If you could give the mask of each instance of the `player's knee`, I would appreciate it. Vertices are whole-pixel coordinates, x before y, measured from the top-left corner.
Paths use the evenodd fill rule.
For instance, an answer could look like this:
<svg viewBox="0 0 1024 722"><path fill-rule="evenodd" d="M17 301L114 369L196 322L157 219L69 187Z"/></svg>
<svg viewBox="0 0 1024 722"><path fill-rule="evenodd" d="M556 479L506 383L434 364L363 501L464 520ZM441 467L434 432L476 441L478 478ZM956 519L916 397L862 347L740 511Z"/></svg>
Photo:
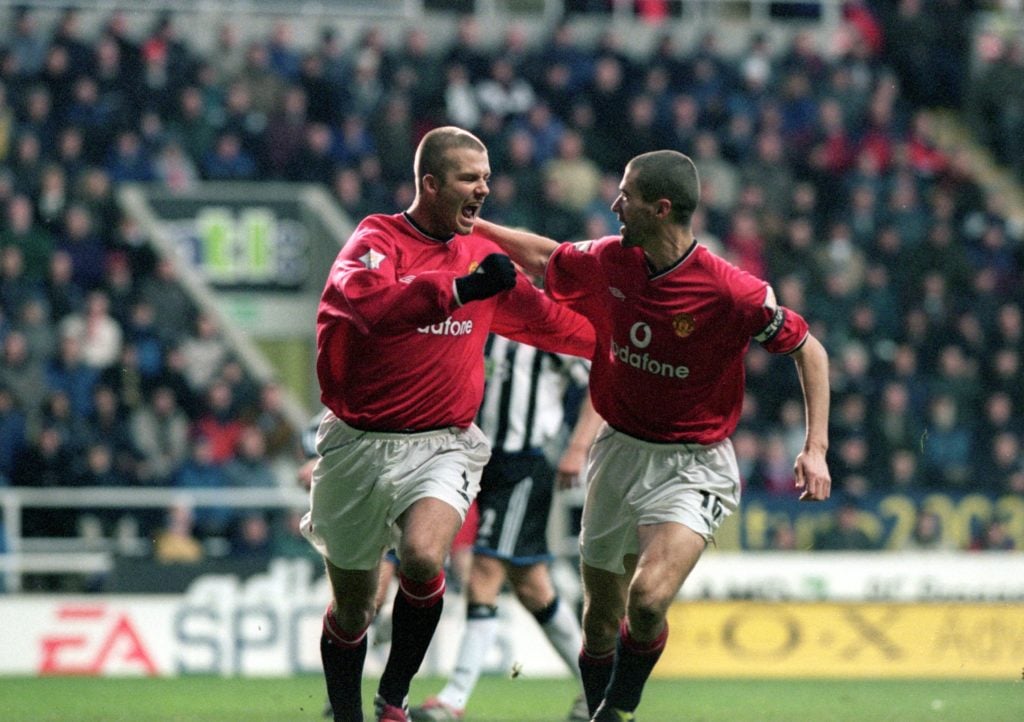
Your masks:
<svg viewBox="0 0 1024 722"><path fill-rule="evenodd" d="M592 608L585 611L582 622L582 629L584 640L584 646L589 650L603 650L614 647L616 637L617 637L620 620L618 616L610 613L600 613Z"/></svg>
<svg viewBox="0 0 1024 722"><path fill-rule="evenodd" d="M642 637L661 627L665 617L665 605L660 599L654 596L631 597L627 611L630 629Z"/></svg>
<svg viewBox="0 0 1024 722"><path fill-rule="evenodd" d="M412 546L403 547L400 556L401 561L400 568L402 574L409 578L419 582L425 582L434 578L442 571L444 555L430 549L425 549Z"/></svg>
<svg viewBox="0 0 1024 722"><path fill-rule="evenodd" d="M351 600L340 603L336 602L334 610L335 618L341 630L349 634L356 634L367 627L373 620L375 616L375 607L371 604L364 604L357 600Z"/></svg>

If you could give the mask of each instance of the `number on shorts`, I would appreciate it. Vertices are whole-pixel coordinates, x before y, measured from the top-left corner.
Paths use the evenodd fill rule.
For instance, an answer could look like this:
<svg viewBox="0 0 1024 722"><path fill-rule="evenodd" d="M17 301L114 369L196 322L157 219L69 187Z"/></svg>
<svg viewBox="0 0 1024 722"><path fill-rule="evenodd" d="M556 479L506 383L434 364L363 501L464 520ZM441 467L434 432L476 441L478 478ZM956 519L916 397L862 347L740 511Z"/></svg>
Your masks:
<svg viewBox="0 0 1024 722"><path fill-rule="evenodd" d="M492 508L480 509L480 515L478 524L477 537L483 541L489 540L494 531L494 524L496 520L496 511Z"/></svg>
<svg viewBox="0 0 1024 722"><path fill-rule="evenodd" d="M716 523L721 520L723 513L721 501L717 496L705 491L700 491L703 497L702 508Z"/></svg>

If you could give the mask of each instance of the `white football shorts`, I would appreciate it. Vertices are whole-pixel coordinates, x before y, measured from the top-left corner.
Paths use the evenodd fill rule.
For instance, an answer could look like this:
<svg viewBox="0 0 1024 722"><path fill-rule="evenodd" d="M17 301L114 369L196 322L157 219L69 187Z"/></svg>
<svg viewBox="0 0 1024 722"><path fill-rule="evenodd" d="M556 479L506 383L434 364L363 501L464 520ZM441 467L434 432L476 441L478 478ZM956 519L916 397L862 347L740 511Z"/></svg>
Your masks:
<svg viewBox="0 0 1024 722"><path fill-rule="evenodd" d="M737 508L740 498L740 476L732 444L728 439L712 445L656 443L641 440L604 425L598 435L589 454L587 469L587 492L583 512L580 540L581 558L587 565L618 574L626 572L622 557L639 552L637 526L674 521L691 529L709 542L722 521Z"/></svg>
<svg viewBox="0 0 1024 722"><path fill-rule="evenodd" d="M329 411L319 425L316 446L319 458L313 472L311 491L311 507L302 520L301 531L317 550L339 568L353 570L371 569L378 563L384 550L395 545L398 533L395 523L399 516L416 501L425 498L438 498L456 509L464 519L471 503L478 493L481 473L490 456L489 441L475 424L466 429L451 428L419 433L388 433L363 431L350 427Z"/></svg>

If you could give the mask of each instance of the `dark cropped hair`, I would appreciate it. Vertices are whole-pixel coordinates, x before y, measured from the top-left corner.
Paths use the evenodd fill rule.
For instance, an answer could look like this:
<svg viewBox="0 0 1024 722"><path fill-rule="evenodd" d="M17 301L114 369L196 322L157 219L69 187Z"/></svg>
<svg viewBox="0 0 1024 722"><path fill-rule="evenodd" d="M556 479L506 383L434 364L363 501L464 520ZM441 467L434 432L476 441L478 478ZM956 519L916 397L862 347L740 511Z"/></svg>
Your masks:
<svg viewBox="0 0 1024 722"><path fill-rule="evenodd" d="M658 150L638 155L629 162L628 167L634 171L636 185L642 199L646 202L653 202L663 198L671 201L672 211L672 220L678 224L688 226L699 201L700 187L697 169L689 157L679 152L670 150Z"/></svg>

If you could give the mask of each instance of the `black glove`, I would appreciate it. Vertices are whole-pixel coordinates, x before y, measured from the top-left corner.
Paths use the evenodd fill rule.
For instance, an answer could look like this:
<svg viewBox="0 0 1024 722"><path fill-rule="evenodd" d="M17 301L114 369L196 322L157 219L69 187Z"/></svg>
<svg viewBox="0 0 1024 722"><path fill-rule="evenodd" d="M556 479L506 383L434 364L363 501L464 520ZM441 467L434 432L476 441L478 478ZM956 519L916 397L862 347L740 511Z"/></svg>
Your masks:
<svg viewBox="0 0 1024 722"><path fill-rule="evenodd" d="M508 256L498 253L492 253L486 257L472 273L455 279L455 286L459 301L463 304L471 301L482 300L493 296L514 286L516 282L516 270L511 260Z"/></svg>

